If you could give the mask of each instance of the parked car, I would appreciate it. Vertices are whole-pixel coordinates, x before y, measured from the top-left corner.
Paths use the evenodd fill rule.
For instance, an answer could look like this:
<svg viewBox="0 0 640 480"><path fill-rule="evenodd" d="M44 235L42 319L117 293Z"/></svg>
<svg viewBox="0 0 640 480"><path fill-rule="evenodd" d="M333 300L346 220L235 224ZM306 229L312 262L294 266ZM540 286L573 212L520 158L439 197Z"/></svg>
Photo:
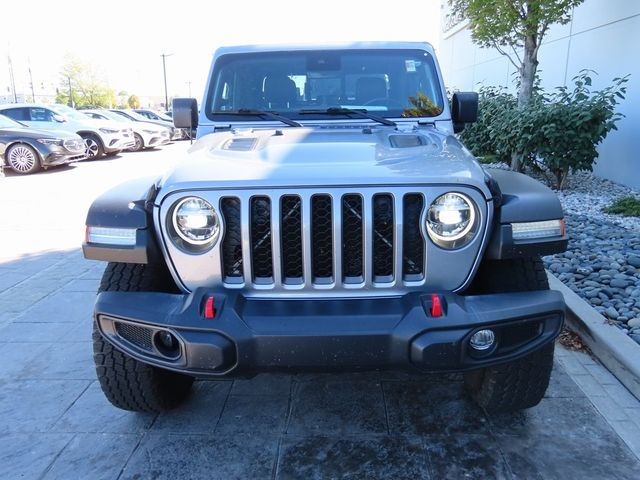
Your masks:
<svg viewBox="0 0 640 480"><path fill-rule="evenodd" d="M111 111L103 109L86 109L81 112L90 118L101 120L110 120L125 124L133 130L135 145L127 150L130 151L139 151L146 148L151 148L161 146L170 142L171 128L148 122L138 122L128 119L123 116Z"/></svg>
<svg viewBox="0 0 640 480"><path fill-rule="evenodd" d="M84 141L79 135L63 131L57 131L34 129L3 115L0 115L0 165L11 167L14 172L21 174L28 174L37 172L38 170L79 161L86 158Z"/></svg>
<svg viewBox="0 0 640 480"><path fill-rule="evenodd" d="M504 412L534 407L544 398L553 368L554 341L563 327L565 305L561 292L550 290L541 256L565 251L568 243L562 207L555 193L531 177L512 171L484 168L453 134L477 119L478 94L456 91L449 103L433 48L426 43L368 42L313 48L308 45L231 47L216 50L200 113L195 99L173 99L174 124L182 129L198 125L197 143L163 176L125 182L97 199L88 211L85 258L108 261L94 309L94 358L102 391L114 405L128 410L157 411L174 407L186 398L195 378L222 378L273 371L355 371L393 369L419 373L461 372L468 393L485 411ZM416 393L415 410L433 407Z"/></svg>
<svg viewBox="0 0 640 480"><path fill-rule="evenodd" d="M75 133L82 137L86 146L87 159L96 159L108 154L118 153L135 145L132 128L122 127L117 122L90 119L76 110L64 105L24 104L6 104L0 106L0 113L31 127L67 131Z"/></svg>
<svg viewBox="0 0 640 480"><path fill-rule="evenodd" d="M182 139L183 134L181 130L175 128L172 123L168 124L164 121L160 121L152 120L142 115L131 109L110 109L110 111L118 114L132 121L141 122L150 122L155 124L164 126L170 128L172 141Z"/></svg>
<svg viewBox="0 0 640 480"><path fill-rule="evenodd" d="M170 111L163 113L156 112L152 110L146 109L134 109L134 111L141 115L146 117L151 120L157 121L161 121L166 122L172 126L174 126L172 115L172 112ZM195 130L193 131L190 129L179 129L182 133L182 138L184 139L195 138L196 134Z"/></svg>

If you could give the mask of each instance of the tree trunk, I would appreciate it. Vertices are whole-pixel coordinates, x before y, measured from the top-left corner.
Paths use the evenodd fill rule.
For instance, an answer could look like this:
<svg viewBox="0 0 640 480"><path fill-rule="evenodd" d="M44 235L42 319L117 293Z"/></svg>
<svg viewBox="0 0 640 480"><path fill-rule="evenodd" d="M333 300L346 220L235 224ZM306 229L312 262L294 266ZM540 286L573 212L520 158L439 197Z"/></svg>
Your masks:
<svg viewBox="0 0 640 480"><path fill-rule="evenodd" d="M525 38L523 58L520 70L520 83L518 91L518 108L525 108L530 102L533 95L533 91L536 73L538 65L537 54L537 39L535 35L527 35ZM516 152L512 154L511 165L512 170L519 171L523 170L523 164L524 152Z"/></svg>

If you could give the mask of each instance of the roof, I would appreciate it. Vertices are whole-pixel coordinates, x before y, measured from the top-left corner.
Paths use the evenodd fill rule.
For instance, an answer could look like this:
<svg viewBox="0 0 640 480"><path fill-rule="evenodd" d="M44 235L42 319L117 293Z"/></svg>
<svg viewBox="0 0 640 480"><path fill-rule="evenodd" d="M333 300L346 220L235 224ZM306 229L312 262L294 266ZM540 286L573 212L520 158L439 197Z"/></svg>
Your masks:
<svg viewBox="0 0 640 480"><path fill-rule="evenodd" d="M253 45L227 46L218 48L215 53L215 56L236 53L269 52L288 51L306 51L356 49L390 49L394 50L399 49L412 49L425 50L433 54L433 47L427 42L403 42L395 41L393 42L357 42L320 44L316 43L300 44L275 44L271 45L267 44Z"/></svg>

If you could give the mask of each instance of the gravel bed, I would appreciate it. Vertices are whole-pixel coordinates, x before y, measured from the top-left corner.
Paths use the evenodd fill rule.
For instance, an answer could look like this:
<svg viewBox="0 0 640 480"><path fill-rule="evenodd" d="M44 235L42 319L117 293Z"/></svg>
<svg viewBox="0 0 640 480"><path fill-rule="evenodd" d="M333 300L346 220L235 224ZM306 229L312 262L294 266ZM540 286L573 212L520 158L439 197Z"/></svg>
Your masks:
<svg viewBox="0 0 640 480"><path fill-rule="evenodd" d="M629 188L594 176L586 171L571 176L564 191L557 192L565 211L567 228L570 238L568 252L544 257L546 267L564 283L588 302L606 318L640 344L640 218L606 214L601 210L618 198L631 195L640 197L640 193Z"/></svg>

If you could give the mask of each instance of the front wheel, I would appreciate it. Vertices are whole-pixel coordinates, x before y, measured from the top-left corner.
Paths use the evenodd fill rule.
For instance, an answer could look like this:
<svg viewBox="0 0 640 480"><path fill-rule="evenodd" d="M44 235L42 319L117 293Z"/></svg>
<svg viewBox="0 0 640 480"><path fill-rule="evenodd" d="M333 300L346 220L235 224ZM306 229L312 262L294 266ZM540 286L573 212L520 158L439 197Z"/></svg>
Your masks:
<svg viewBox="0 0 640 480"><path fill-rule="evenodd" d="M144 142L142 138L138 133L134 133L135 146L131 147L126 151L136 152L140 151L144 149Z"/></svg>
<svg viewBox="0 0 640 480"><path fill-rule="evenodd" d="M548 386L553 365L554 341L520 359L501 365L479 369L464 374L465 386L471 397L488 412L509 412L529 408L538 404L543 398ZM545 290L550 289L542 261L539 257L486 261L482 263L469 293L478 293L485 294Z"/></svg>
<svg viewBox="0 0 640 480"><path fill-rule="evenodd" d="M9 165L17 174L29 174L37 172L40 168L40 161L37 153L31 146L24 144L17 144L11 146L6 153L6 158Z"/></svg>
<svg viewBox="0 0 640 480"><path fill-rule="evenodd" d="M98 159L104 156L104 149L100 140L96 135L92 134L81 134L85 144L87 159L91 160Z"/></svg>
<svg viewBox="0 0 640 480"><path fill-rule="evenodd" d="M160 412L174 408L181 404L189 394L194 378L190 376L155 367L139 361L119 350L104 338L94 321L93 337L94 360L98 379L106 398L115 406L121 409L142 412ZM176 288L166 267L158 265L144 265L120 263L109 263L103 275L99 291L126 291L131 292L142 291L175 292Z"/></svg>

